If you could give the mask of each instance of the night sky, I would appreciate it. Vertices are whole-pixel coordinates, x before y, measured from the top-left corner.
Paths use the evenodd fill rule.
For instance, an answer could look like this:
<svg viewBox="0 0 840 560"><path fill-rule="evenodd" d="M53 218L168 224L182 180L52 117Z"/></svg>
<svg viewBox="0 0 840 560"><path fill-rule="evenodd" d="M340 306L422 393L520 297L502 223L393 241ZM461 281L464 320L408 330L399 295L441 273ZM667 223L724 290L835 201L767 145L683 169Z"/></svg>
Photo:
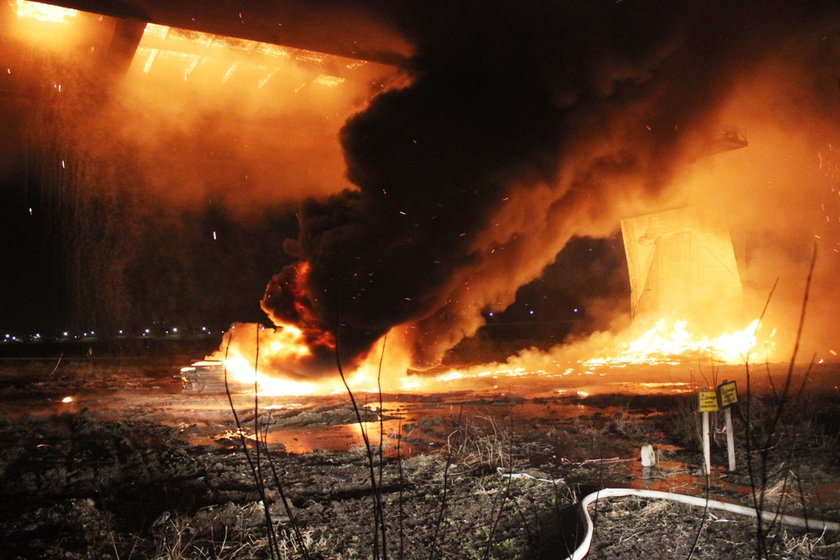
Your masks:
<svg viewBox="0 0 840 560"><path fill-rule="evenodd" d="M277 249L296 227L293 210L278 207L245 224L232 219L225 209L211 206L190 210L132 208L121 211L105 207L109 202L89 201L79 215L64 216L62 210L40 206L38 177L29 182L10 180L3 188L2 238L14 241L4 244L3 263L2 330L20 336L37 333L52 337L64 332L98 331L101 337L121 331L137 334L150 327L157 335L172 327L198 332L203 325L217 332L235 320L255 321L265 318L257 305L267 280L284 257ZM121 286L108 285L114 258L119 261ZM111 214L109 219L91 222L88 213L99 217L103 213ZM61 230L49 221L57 219L63 221Z"/></svg>
<svg viewBox="0 0 840 560"><path fill-rule="evenodd" d="M268 280L281 263L294 261L280 249L284 240L297 235L296 208L284 205L262 212L258 220L238 221L224 207L208 205L197 210L157 210L150 216L136 217L144 210L135 208L131 217L127 217L132 229L109 223L100 230L104 236L126 236L122 257L127 257L132 281L119 296L131 299L130 303L102 299L105 279L85 278L90 287L77 285L65 255L68 250L82 260L80 268L100 269L113 255L102 255L97 239L88 239L86 248L79 252L67 247L65 234L49 221L67 217L58 209L43 206L38 178L23 173L7 175L2 190L2 239L14 240L3 245L2 287L2 331L21 338L40 332L41 336L62 338L63 332L99 331L100 338L120 332L138 335L150 327L157 335L174 326L198 333L203 325L217 332L236 321L267 321L258 304ZM605 240L579 238L547 268L545 276L522 287L517 302L505 312L487 313L491 335L505 334L505 326L526 323L550 323L549 328L563 334L586 317L582 294L594 293L627 295L628 286L620 236Z"/></svg>

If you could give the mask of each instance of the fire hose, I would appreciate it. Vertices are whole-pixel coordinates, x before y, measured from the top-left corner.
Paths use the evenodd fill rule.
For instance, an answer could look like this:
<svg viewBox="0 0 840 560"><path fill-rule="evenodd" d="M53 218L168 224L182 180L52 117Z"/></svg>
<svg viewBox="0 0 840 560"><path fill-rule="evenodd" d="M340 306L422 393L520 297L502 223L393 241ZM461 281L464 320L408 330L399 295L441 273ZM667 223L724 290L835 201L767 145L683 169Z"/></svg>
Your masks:
<svg viewBox="0 0 840 560"><path fill-rule="evenodd" d="M669 500L694 506L725 511L735 514L756 517L760 513L762 520L771 521L777 520L783 524L791 526L814 530L829 531L840 531L840 523L829 521L806 519L801 517L767 511L757 512L755 508L693 496L653 490L626 488L605 488L589 494L582 499L580 504L586 525L586 533L582 542L572 555L568 556L566 560L580 560L588 554L592 541L594 525L588 511L588 506L593 502L601 498L614 497L634 496L644 498Z"/></svg>
<svg viewBox="0 0 840 560"><path fill-rule="evenodd" d="M628 488L604 488L586 495L580 502L580 506L586 526L586 532L580 545L564 560L582 560L589 552L593 538L594 526L587 507L601 498L633 496L643 498L666 500L682 503L693 506L724 511L740 515L756 517L760 514L762 520L773 522L778 521L783 524L808 530L831 531L840 531L840 523L815 519L811 519L768 511L758 511L754 508L726 502L693 496L653 490ZM503 473L506 477L515 478L527 478L540 481L555 483L563 479L551 480L539 479L523 473Z"/></svg>

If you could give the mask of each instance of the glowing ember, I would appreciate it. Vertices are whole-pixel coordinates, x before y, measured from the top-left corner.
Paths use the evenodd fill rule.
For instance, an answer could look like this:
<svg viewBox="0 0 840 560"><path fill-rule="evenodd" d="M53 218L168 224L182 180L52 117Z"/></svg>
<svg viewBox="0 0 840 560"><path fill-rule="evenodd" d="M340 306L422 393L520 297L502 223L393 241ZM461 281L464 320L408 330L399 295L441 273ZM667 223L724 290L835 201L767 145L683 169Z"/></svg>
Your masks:
<svg viewBox="0 0 840 560"><path fill-rule="evenodd" d="M71 396L65 396L65 397L61 399L61 402L65 404L68 404L74 402L74 398Z"/></svg>

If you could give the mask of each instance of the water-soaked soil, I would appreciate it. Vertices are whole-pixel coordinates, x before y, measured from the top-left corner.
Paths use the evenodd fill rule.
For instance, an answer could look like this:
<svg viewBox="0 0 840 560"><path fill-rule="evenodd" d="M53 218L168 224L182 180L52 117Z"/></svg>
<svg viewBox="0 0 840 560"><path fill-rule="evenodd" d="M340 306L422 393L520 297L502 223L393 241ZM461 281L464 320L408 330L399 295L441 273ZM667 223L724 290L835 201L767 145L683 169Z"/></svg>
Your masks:
<svg viewBox="0 0 840 560"><path fill-rule="evenodd" d="M529 391L527 379L500 392L459 390L430 395L358 395L358 416L345 395L288 398L214 395L184 395L172 374L177 364L89 362L5 366L0 377L0 519L1 557L29 559L270 558L270 545L284 558L445 558L520 559L565 558L581 539L583 529L576 501L584 494L604 486L627 486L705 496L707 480L699 469L698 420L691 394L603 394L586 397L570 392ZM749 409L753 438L747 446L744 402L736 414L738 468L732 474L717 466L708 480L711 497L752 505L754 490L767 489L764 509L780 506L789 513L830 520L840 520L840 447L836 428L840 399L831 387L809 389L782 408L772 406L772 398L755 396ZM838 535L763 525L760 534L753 520L672 503L634 498L610 498L590 507L596 526L590 558L840 558ZM639 447L652 442L659 456L656 467L641 467ZM726 464L724 438L718 432L713 464ZM385 539L375 539L378 512L382 512ZM272 545L268 538L267 518L278 536ZM373 447L370 456L363 444L362 430Z"/></svg>

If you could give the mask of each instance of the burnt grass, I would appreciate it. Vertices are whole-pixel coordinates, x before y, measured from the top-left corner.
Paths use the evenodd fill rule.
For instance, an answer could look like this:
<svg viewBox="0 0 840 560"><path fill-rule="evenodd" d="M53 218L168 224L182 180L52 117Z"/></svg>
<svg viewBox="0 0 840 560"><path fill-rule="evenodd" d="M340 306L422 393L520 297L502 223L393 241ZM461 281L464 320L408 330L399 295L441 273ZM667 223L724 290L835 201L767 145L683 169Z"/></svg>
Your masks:
<svg viewBox="0 0 840 560"><path fill-rule="evenodd" d="M84 362L5 366L0 377L0 442L0 534L3 559L207 559L270 558L266 512L278 537L276 549L282 558L339 559L385 557L397 559L563 559L573 552L583 529L576 500L599 487L634 486L704 496L709 496L752 506L754 490L767 489L764 507L827 520L840 520L840 443L836 429L840 399L835 391L808 390L780 405L772 394L754 395L749 407L752 443L738 439L738 468L733 474L716 467L708 479L700 473L699 422L690 395L610 395L550 398L449 396L451 412L402 425L397 433L386 434L383 456L373 447L374 478L382 501L387 540L374 546L375 504L368 453L362 445L343 451L287 452L282 442L268 443L257 456L253 437L246 438L247 456L230 410L207 411L208 396L181 394L170 364ZM838 534L806 531L765 523L759 533L754 519L667 502L637 498L609 498L589 507L596 527L589 559L840 558ZM237 410L245 436L296 426L323 427L355 423L355 413L344 398L313 399L309 408L256 414L244 404ZM653 443L659 454L657 467L641 468L638 455L642 443ZM87 406L59 404L65 394L85 394ZM736 434L746 434L743 402L735 414ZM725 448L721 439L714 445L714 465L725 464ZM360 413L376 426L377 406L366 405ZM261 495L251 465L259 466L265 489ZM580 413L558 417L557 407L576 408ZM522 402L543 413L517 414ZM414 455L403 456L403 444L413 443Z"/></svg>

